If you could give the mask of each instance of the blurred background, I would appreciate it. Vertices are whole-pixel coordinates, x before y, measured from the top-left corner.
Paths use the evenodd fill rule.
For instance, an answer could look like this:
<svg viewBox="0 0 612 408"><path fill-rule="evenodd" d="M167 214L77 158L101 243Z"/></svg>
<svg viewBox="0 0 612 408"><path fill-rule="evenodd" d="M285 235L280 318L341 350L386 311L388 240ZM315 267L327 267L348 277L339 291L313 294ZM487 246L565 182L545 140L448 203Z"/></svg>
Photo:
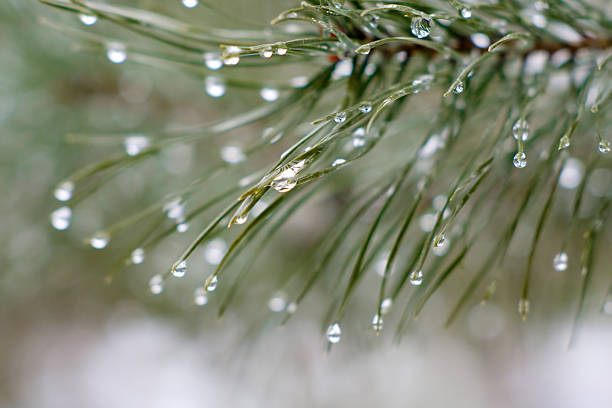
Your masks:
<svg viewBox="0 0 612 408"><path fill-rule="evenodd" d="M522 325L517 314L515 298L497 299L484 305L474 304L449 330L443 327L447 311L457 297L434 296L420 320L413 323L400 344L394 344L391 330L377 337L370 328L371 292L380 278L373 272L367 277L343 326L343 341L327 354L320 324L329 293L324 287L314 290L287 325L279 327L273 311L286 299L273 292L291 259L320 235L320 213L331 219L342 210L326 201L311 205L282 232L283 250L261 261L256 268L267 273L249 281L222 319L217 319L215 299L201 308L193 304L192 284L214 270L214 248L202 251L194 266L205 271L191 281L169 284L162 296L152 296L146 284L152 275L165 269L190 240L180 236L167 238L144 264L120 271L109 285L104 278L126 252L123 240L113 241L104 254L83 244L84 238L199 175L210 150L219 150L222 140L194 148L180 145L121 173L75 210L71 228L63 232L51 227L48 215L59 206L52 194L58 182L79 167L122 150L124 146L65 136L85 133L146 132L208 122L262 103L257 92L231 89L223 99L210 98L202 81L182 74L129 62L119 65L110 63L104 54L81 48L79 41L49 27L43 20L72 27L83 27L76 16L63 14L30 0L3 0L0 4L0 204L0 256L4 263L0 276L0 407L11 407L333 407L405 406L446 407L612 407L610 375L612 368L612 316L596 310L609 285L606 276L595 277L595 294L575 348L566 350L576 300L573 282L551 274L547 284L564 293ZM201 6L189 10L177 0L158 2L144 0L118 3L155 8L173 16L222 27L236 27L242 19L263 25L293 2L280 1L225 1L222 6L232 14L224 17ZM235 138L258 136L263 128L254 126L242 130ZM611 269L610 260L600 259L599 264ZM521 253L518 243L509 263Z"/></svg>

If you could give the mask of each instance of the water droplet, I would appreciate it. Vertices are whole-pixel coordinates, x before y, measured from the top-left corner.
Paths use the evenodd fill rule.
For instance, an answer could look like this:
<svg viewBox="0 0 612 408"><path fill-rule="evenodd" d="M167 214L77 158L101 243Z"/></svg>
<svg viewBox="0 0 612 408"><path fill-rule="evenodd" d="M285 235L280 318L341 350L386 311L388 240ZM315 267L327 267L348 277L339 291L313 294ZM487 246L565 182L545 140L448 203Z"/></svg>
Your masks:
<svg viewBox="0 0 612 408"><path fill-rule="evenodd" d="M207 292L206 292L205 288L201 287L197 287L194 291L194 304L198 306L203 306L207 304L208 302Z"/></svg>
<svg viewBox="0 0 612 408"><path fill-rule="evenodd" d="M156 295L162 293L163 289L163 279L162 275L158 274L157 274L150 278L149 283L149 287L152 294Z"/></svg>
<svg viewBox="0 0 612 408"><path fill-rule="evenodd" d="M360 112L366 114L371 112L372 111L372 107L371 103L367 102L363 102L358 108Z"/></svg>
<svg viewBox="0 0 612 408"><path fill-rule="evenodd" d="M420 39L427 37L429 35L431 26L431 21L422 17L413 17L411 21L411 31L414 36Z"/></svg>
<svg viewBox="0 0 612 408"><path fill-rule="evenodd" d="M176 198L164 206L164 211L166 211L168 218L176 220L183 218L184 212L184 207L182 203L180 198Z"/></svg>
<svg viewBox="0 0 612 408"><path fill-rule="evenodd" d="M363 128L358 128L353 132L352 139L352 146L355 147L361 147L365 146L366 142L365 135L365 129Z"/></svg>
<svg viewBox="0 0 612 408"><path fill-rule="evenodd" d="M560 272L566 270L568 266L568 257L567 253L563 252L561 252L556 254L553 258L553 266L555 270Z"/></svg>
<svg viewBox="0 0 612 408"><path fill-rule="evenodd" d="M278 46L276 49L276 54L280 56L286 55L288 51L288 49L284 46Z"/></svg>
<svg viewBox="0 0 612 408"><path fill-rule="evenodd" d="M512 128L512 133L515 140L519 140L525 141L528 139L529 135L530 128L526 120L519 118L514 124Z"/></svg>
<svg viewBox="0 0 612 408"><path fill-rule="evenodd" d="M338 158L333 161L331 165L333 167L339 166L345 163L346 163L346 159L342 158Z"/></svg>
<svg viewBox="0 0 612 408"><path fill-rule="evenodd" d="M70 200L72 196L74 188L74 184L70 181L65 181L60 183L54 191L54 195L57 200L64 202Z"/></svg>
<svg viewBox="0 0 612 408"><path fill-rule="evenodd" d="M439 234L434 240L434 246L438 248L441 248L445 246L447 242L446 236L443 234Z"/></svg>
<svg viewBox="0 0 612 408"><path fill-rule="evenodd" d="M227 243L223 239L219 238L215 238L208 243L204 252L204 257L206 262L212 265L218 265L222 260L226 253L227 249Z"/></svg>
<svg viewBox="0 0 612 408"><path fill-rule="evenodd" d="M461 9L460 13L462 17L466 19L470 19L472 16L472 11L469 7L465 7Z"/></svg>
<svg viewBox="0 0 612 408"><path fill-rule="evenodd" d="M290 303L289 303L286 310L287 310L287 313L292 314L293 314L297 311L298 307L298 305L296 302L292 302Z"/></svg>
<svg viewBox="0 0 612 408"><path fill-rule="evenodd" d="M514 167L519 168L523 168L525 167L527 163L526 158L526 154L523 152L517 152L514 157L513 159L513 163Z"/></svg>
<svg viewBox="0 0 612 408"><path fill-rule="evenodd" d="M602 153L609 153L611 150L611 145L609 141L607 140L603 140L603 139L599 141L598 146L598 151Z"/></svg>
<svg viewBox="0 0 612 408"><path fill-rule="evenodd" d="M342 111L335 114L334 119L335 122L338 123L343 123L346 119L347 115L346 112Z"/></svg>
<svg viewBox="0 0 612 408"><path fill-rule="evenodd" d="M126 153L130 156L135 156L139 154L150 145L149 139L145 136L141 135L133 135L127 137L124 141L124 145Z"/></svg>
<svg viewBox="0 0 612 408"><path fill-rule="evenodd" d="M206 67L211 70L217 70L221 68L223 64L223 62L220 57L217 53L210 52L206 52L203 56Z"/></svg>
<svg viewBox="0 0 612 408"><path fill-rule="evenodd" d="M568 135L563 135L559 142L558 149L559 150L568 149L566 148L570 147L570 139Z"/></svg>
<svg viewBox="0 0 612 408"><path fill-rule="evenodd" d="M529 300L524 298L521 298L518 303L518 311L522 319L524 320L526 319L529 312L530 304Z"/></svg>
<svg viewBox="0 0 612 408"><path fill-rule="evenodd" d="M409 278L410 283L414 286L419 286L422 284L423 278L423 274L422 270L415 270L410 273Z"/></svg>
<svg viewBox="0 0 612 408"><path fill-rule="evenodd" d="M181 278L185 276L187 269L187 262L183 260L177 264L176 264L172 267L171 272L174 277Z"/></svg>
<svg viewBox="0 0 612 408"><path fill-rule="evenodd" d="M286 168L280 172L277 176L272 179L271 185L276 191L283 193L287 192L291 190L297 185L299 172L302 171L305 165L305 161L302 160Z"/></svg>
<svg viewBox="0 0 612 408"><path fill-rule="evenodd" d="M90 26L95 25L99 18L95 15L85 14L81 14L80 13L79 18L83 25Z"/></svg>
<svg viewBox="0 0 612 408"><path fill-rule="evenodd" d="M344 77L347 77L351 75L353 71L353 63L351 59L344 59L339 62L336 65L332 74L332 78L337 79Z"/></svg>
<svg viewBox="0 0 612 408"><path fill-rule="evenodd" d="M182 0L182 4L187 8L193 8L197 6L198 4L198 0Z"/></svg>
<svg viewBox="0 0 612 408"><path fill-rule="evenodd" d="M273 54L273 51L271 47L267 47L265 48L264 48L259 51L259 55L264 58L271 58Z"/></svg>
<svg viewBox="0 0 612 408"><path fill-rule="evenodd" d="M54 228L58 230L65 230L69 227L71 222L72 212L71 208L67 207L68 206L64 206L59 208L52 212L50 217L51 223Z"/></svg>
<svg viewBox="0 0 612 408"><path fill-rule="evenodd" d="M273 102L277 100L278 99L280 94L278 90L274 88L267 87L260 89L260 95L262 99L268 102Z"/></svg>
<svg viewBox="0 0 612 408"><path fill-rule="evenodd" d="M381 308L381 312L383 315L388 313L390 311L392 304L392 299L389 297L382 299L380 310Z"/></svg>
<svg viewBox="0 0 612 408"><path fill-rule="evenodd" d="M488 48L491 43L490 39L486 34L482 33L475 33L470 36L470 39L475 46L479 48L484 49Z"/></svg>
<svg viewBox="0 0 612 408"><path fill-rule="evenodd" d="M103 249L107 246L110 239L110 237L107 232L102 231L95 233L89 240L90 245L94 248L97 249Z"/></svg>
<svg viewBox="0 0 612 408"><path fill-rule="evenodd" d="M205 285L207 292L213 292L216 290L218 283L218 279L217 275L211 275L207 280Z"/></svg>
<svg viewBox="0 0 612 408"><path fill-rule="evenodd" d="M190 225L186 222L180 222L176 227L177 232L182 233L183 233L189 230Z"/></svg>
<svg viewBox="0 0 612 408"><path fill-rule="evenodd" d="M224 48L221 57L221 59L225 65L236 65L239 63L240 59L241 48L236 46L228 46Z"/></svg>
<svg viewBox="0 0 612 408"><path fill-rule="evenodd" d="M569 190L577 188L580 184L583 178L585 170L584 166L580 160L575 158L568 158L565 162L562 170L559 176L558 182L561 187Z"/></svg>
<svg viewBox="0 0 612 408"><path fill-rule="evenodd" d="M221 158L226 162L232 164L238 163L244 161L246 157L244 153L240 147L233 145L229 145L221 148Z"/></svg>
<svg viewBox="0 0 612 408"><path fill-rule="evenodd" d="M234 220L234 223L241 225L245 223L247 223L246 222L248 218L248 214L244 214L238 217Z"/></svg>
<svg viewBox="0 0 612 408"><path fill-rule="evenodd" d="M372 319L372 327L377 334L383 329L383 319L381 315L377 314L375 314Z"/></svg>
<svg viewBox="0 0 612 408"><path fill-rule="evenodd" d="M463 81L459 81L455 86L453 90L454 93L457 94L461 94L464 90L464 88L465 86Z"/></svg>
<svg viewBox="0 0 612 408"><path fill-rule="evenodd" d="M139 248L134 249L131 253L130 257L132 264L140 264L144 262L145 256L144 249L139 247Z"/></svg>
<svg viewBox="0 0 612 408"><path fill-rule="evenodd" d="M341 339L342 330L341 329L340 325L337 323L332 323L327 329L326 335L327 337L328 342L334 344L338 343Z"/></svg>
<svg viewBox="0 0 612 408"><path fill-rule="evenodd" d="M210 76L205 79L205 87L206 93L210 96L214 98L218 98L223 96L226 92L226 87L224 82L221 78Z"/></svg>
<svg viewBox="0 0 612 408"><path fill-rule="evenodd" d="M284 295L282 294L278 294L269 299L268 304L268 308L273 312L281 312L285 310L286 304L286 300Z"/></svg>
<svg viewBox="0 0 612 408"><path fill-rule="evenodd" d="M126 49L124 44L113 42L106 45L106 53L107 57L112 63L119 64L124 63L127 59L127 54Z"/></svg>

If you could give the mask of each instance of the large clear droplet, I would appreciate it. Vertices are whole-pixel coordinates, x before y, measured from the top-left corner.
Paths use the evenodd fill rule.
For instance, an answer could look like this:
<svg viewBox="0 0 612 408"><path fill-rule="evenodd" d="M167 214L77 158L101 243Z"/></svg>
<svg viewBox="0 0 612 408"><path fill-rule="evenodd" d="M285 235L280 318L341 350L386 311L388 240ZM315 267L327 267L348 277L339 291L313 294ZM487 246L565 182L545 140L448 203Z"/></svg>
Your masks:
<svg viewBox="0 0 612 408"><path fill-rule="evenodd" d="M95 24L98 20L98 18L96 15L84 14L80 14L79 17L81 23L87 26L91 26Z"/></svg>
<svg viewBox="0 0 612 408"><path fill-rule="evenodd" d="M187 269L187 262L183 260L177 264L172 267L171 272L174 277L181 278L185 276Z"/></svg>
<svg viewBox="0 0 612 408"><path fill-rule="evenodd" d="M419 286L422 284L423 280L423 274L422 270L415 270L410 273L409 277L409 281L411 285L415 286Z"/></svg>
<svg viewBox="0 0 612 408"><path fill-rule="evenodd" d="M388 313L390 311L392 304L392 299L389 297L383 299L380 306L381 312L383 315Z"/></svg>
<svg viewBox="0 0 612 408"><path fill-rule="evenodd" d="M240 225L245 224L248 219L248 213L246 213L238 217L234 220L235 223Z"/></svg>
<svg viewBox="0 0 612 408"><path fill-rule="evenodd" d="M236 65L239 63L240 59L241 48L236 46L229 46L224 48L221 57L222 60L225 65Z"/></svg>
<svg viewBox="0 0 612 408"><path fill-rule="evenodd" d="M512 128L512 133L515 140L519 140L525 141L528 139L529 135L530 128L526 120L519 118L514 124Z"/></svg>
<svg viewBox="0 0 612 408"><path fill-rule="evenodd" d="M163 289L163 279L162 275L158 274L152 277L149 281L149 287L152 294L156 295L162 293Z"/></svg>
<svg viewBox="0 0 612 408"><path fill-rule="evenodd" d="M431 21L422 17L413 17L411 21L411 31L414 36L420 39L427 37L429 35L431 26Z"/></svg>
<svg viewBox="0 0 612 408"><path fill-rule="evenodd" d="M90 245L94 248L97 249L103 249L107 246L110 239L110 237L107 232L102 231L95 233L89 240Z"/></svg>
<svg viewBox="0 0 612 408"><path fill-rule="evenodd" d="M107 57L112 63L119 64L124 63L127 59L127 54L125 46L121 43L113 42L108 44L107 43L106 52Z"/></svg>
<svg viewBox="0 0 612 408"><path fill-rule="evenodd" d="M205 87L206 93L210 96L214 98L218 98L223 96L226 92L226 88L225 84L223 80L217 77L210 76L205 79Z"/></svg>
<svg viewBox="0 0 612 408"><path fill-rule="evenodd" d="M260 90L260 95L263 100L268 102L272 102L276 101L279 97L280 93L279 92L276 88L265 87Z"/></svg>
<svg viewBox="0 0 612 408"><path fill-rule="evenodd" d="M337 323L332 323L327 329L326 334L328 342L334 344L338 343L341 339L342 330L341 329L340 325Z"/></svg>
<svg viewBox="0 0 612 408"><path fill-rule="evenodd" d="M71 207L64 206L59 208L52 212L50 217L51 223L54 228L58 230L65 230L69 227L71 222L72 212Z"/></svg>
<svg viewBox="0 0 612 408"><path fill-rule="evenodd" d="M220 57L217 53L208 52L203 54L203 56L206 67L211 70L217 70L221 68L223 64L223 62Z"/></svg>
<svg viewBox="0 0 612 408"><path fill-rule="evenodd" d="M139 154L148 147L150 143L148 138L143 135L133 135L127 137L124 141L124 145L126 153L130 156L135 156Z"/></svg>
<svg viewBox="0 0 612 408"><path fill-rule="evenodd" d="M524 152L519 152L517 153L516 153L513 159L513 163L514 167L518 168L522 168L526 167L527 164L526 155Z"/></svg>
<svg viewBox="0 0 612 408"><path fill-rule="evenodd" d="M70 181L65 181L60 183L54 191L54 195L57 200L64 202L70 200L72 196L74 189L74 184Z"/></svg>
<svg viewBox="0 0 612 408"><path fill-rule="evenodd" d="M197 6L199 2L197 1L199 0L182 0L182 4L187 8L193 8Z"/></svg>
<svg viewBox="0 0 612 408"><path fill-rule="evenodd" d="M377 334L382 330L383 326L383 319L381 315L377 314L375 314L372 319L372 327Z"/></svg>
<svg viewBox="0 0 612 408"><path fill-rule="evenodd" d="M134 249L131 253L130 257L132 264L139 264L143 263L145 258L145 254L144 249L139 247L139 248Z"/></svg>
<svg viewBox="0 0 612 408"><path fill-rule="evenodd" d="M205 287L206 287L207 292L213 292L216 290L218 283L218 279L217 275L213 275L207 279Z"/></svg>
<svg viewBox="0 0 612 408"><path fill-rule="evenodd" d="M446 237L444 234L440 234L434 238L434 246L437 248L441 248L445 246L447 242L447 238Z"/></svg>
<svg viewBox="0 0 612 408"><path fill-rule="evenodd" d="M207 293L204 287L197 287L194 291L194 304L198 306L203 306L207 304L208 300Z"/></svg>
<svg viewBox="0 0 612 408"><path fill-rule="evenodd" d="M529 300L522 297L519 301L518 306L518 310L519 314L524 321L526 319L529 312L530 304Z"/></svg>
<svg viewBox="0 0 612 408"><path fill-rule="evenodd" d="M272 180L271 185L276 191L283 193L290 191L297 185L299 172L303 169L306 161L302 160L283 170Z"/></svg>
<svg viewBox="0 0 612 408"><path fill-rule="evenodd" d="M553 268L557 271L563 271L567 270L568 264L568 257L567 253L563 252L561 252L556 254L553 258Z"/></svg>
<svg viewBox="0 0 612 408"><path fill-rule="evenodd" d="M603 139L599 141L598 146L598 151L601 153L609 153L611 150L611 145L609 141L607 140L603 140Z"/></svg>

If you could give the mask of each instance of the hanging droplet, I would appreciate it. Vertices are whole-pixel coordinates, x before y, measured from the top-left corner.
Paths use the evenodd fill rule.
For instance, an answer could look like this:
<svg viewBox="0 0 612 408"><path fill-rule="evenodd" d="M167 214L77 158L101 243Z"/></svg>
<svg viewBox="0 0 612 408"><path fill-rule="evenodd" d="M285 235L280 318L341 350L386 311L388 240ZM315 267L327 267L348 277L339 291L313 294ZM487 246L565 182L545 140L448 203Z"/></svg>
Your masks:
<svg viewBox="0 0 612 408"><path fill-rule="evenodd" d="M99 18L95 15L85 14L81 14L80 13L79 18L83 25L90 26L95 25Z"/></svg>
<svg viewBox="0 0 612 408"><path fill-rule="evenodd" d="M429 35L431 26L431 21L425 18L421 17L413 17L411 21L411 31L414 36L420 39L427 37Z"/></svg>
<svg viewBox="0 0 612 408"><path fill-rule="evenodd" d="M57 200L64 202L70 200L72 196L74 188L74 184L70 181L65 181L60 183L54 191L54 195Z"/></svg>
<svg viewBox="0 0 612 408"><path fill-rule="evenodd" d="M107 246L110 239L110 237L107 232L102 231L95 233L89 240L90 245L94 248L97 249L103 249Z"/></svg>
<svg viewBox="0 0 612 408"><path fill-rule="evenodd" d="M328 342L334 344L338 343L341 339L342 330L341 329L340 325L337 323L332 323L327 329L326 333Z"/></svg>
<svg viewBox="0 0 612 408"><path fill-rule="evenodd" d="M71 207L64 206L59 208L52 212L50 217L51 223L54 228L58 230L65 230L69 227L71 222L72 212Z"/></svg>
<svg viewBox="0 0 612 408"><path fill-rule="evenodd" d="M512 133L515 140L519 140L525 141L528 139L529 135L530 128L526 120L519 118L514 124L512 128Z"/></svg>
<svg viewBox="0 0 612 408"><path fill-rule="evenodd" d="M206 52L203 56L206 67L211 70L217 70L221 68L223 64L223 62L220 57L217 53L210 52Z"/></svg>
<svg viewBox="0 0 612 408"><path fill-rule="evenodd" d="M126 153L130 156L135 156L139 154L148 147L150 143L148 137L141 135L133 135L127 137L124 141L124 145Z"/></svg>
<svg viewBox="0 0 612 408"><path fill-rule="evenodd" d="M240 59L241 48L236 46L226 46L223 50L221 57L222 60L225 65L236 65L239 63Z"/></svg>
<svg viewBox="0 0 612 408"><path fill-rule="evenodd" d="M381 315L377 314L375 314L372 319L372 327L377 334L382 330L383 326L383 319Z"/></svg>
<svg viewBox="0 0 612 408"><path fill-rule="evenodd" d="M445 246L447 242L446 236L443 234L439 234L441 235L436 236L434 240L434 246L437 248L441 248Z"/></svg>
<svg viewBox="0 0 612 408"><path fill-rule="evenodd" d="M144 249L139 247L139 248L134 249L131 253L130 257L132 264L140 264L144 262L145 256Z"/></svg>
<svg viewBox="0 0 612 408"><path fill-rule="evenodd" d="M272 180L271 185L276 191L283 193L287 192L291 190L297 185L299 172L304 168L305 164L305 160L302 160L283 170Z"/></svg>
<svg viewBox="0 0 612 408"><path fill-rule="evenodd" d="M273 312L281 312L285 310L286 304L286 300L284 295L282 294L278 294L269 299L268 304L268 308Z"/></svg>
<svg viewBox="0 0 612 408"><path fill-rule="evenodd" d="M265 48L260 50L259 53L260 56L267 59L267 58L271 58L273 54L273 51L271 47L267 47Z"/></svg>
<svg viewBox="0 0 612 408"><path fill-rule="evenodd" d="M568 135L563 135L559 141L558 150L568 149L566 148L570 147L570 139Z"/></svg>
<svg viewBox="0 0 612 408"><path fill-rule="evenodd" d="M345 163L346 163L346 159L342 158L338 158L333 161L331 165L332 167L336 167L341 165Z"/></svg>
<svg viewBox="0 0 612 408"><path fill-rule="evenodd" d="M454 93L457 94L461 94L464 90L465 85L463 81L459 81L455 86L453 90Z"/></svg>
<svg viewBox="0 0 612 408"><path fill-rule="evenodd" d="M527 163L526 158L526 154L523 152L517 152L514 157L513 159L513 163L514 167L519 168L523 168L525 167Z"/></svg>
<svg viewBox="0 0 612 408"><path fill-rule="evenodd" d="M246 157L242 149L238 146L233 145L229 145L221 148L221 157L226 163L233 164L238 163L244 161Z"/></svg>
<svg viewBox="0 0 612 408"><path fill-rule="evenodd" d="M529 300L522 297L519 301L518 306L518 310L519 314L523 320L526 320L527 316L529 312L530 304Z"/></svg>
<svg viewBox="0 0 612 408"><path fill-rule="evenodd" d="M267 87L260 89L260 95L263 100L268 102L272 102L276 101L279 97L280 94L278 90L274 88Z"/></svg>
<svg viewBox="0 0 612 408"><path fill-rule="evenodd" d="M167 217L171 219L178 220L183 218L184 212L184 206L181 202L181 198L176 198L168 203L164 206L163 210L167 212Z"/></svg>
<svg viewBox="0 0 612 408"><path fill-rule="evenodd" d="M227 244L224 239L219 238L215 238L208 243L204 252L204 257L207 263L213 265L217 265L221 262L227 251Z"/></svg>
<svg viewBox="0 0 612 408"><path fill-rule="evenodd" d="M207 293L204 287L197 287L194 291L194 304L198 306L203 306L207 304L208 300Z"/></svg>
<svg viewBox="0 0 612 408"><path fill-rule="evenodd" d="M567 253L563 252L561 252L556 254L553 258L553 266L555 270L561 272L567 270L568 264L568 257Z"/></svg>
<svg viewBox="0 0 612 408"><path fill-rule="evenodd" d="M127 54L126 50L125 45L115 42L107 44L106 51L107 57L112 63L119 64L124 63L127 59Z"/></svg>
<svg viewBox="0 0 612 408"><path fill-rule="evenodd" d="M193 8L197 6L198 4L198 0L182 0L182 3L184 7L189 8Z"/></svg>
<svg viewBox="0 0 612 408"><path fill-rule="evenodd" d="M419 286L422 284L423 280L423 274L422 270L415 270L410 273L409 277L409 281L411 285L415 286Z"/></svg>
<svg viewBox="0 0 612 408"><path fill-rule="evenodd" d="M362 102L364 103L360 104L359 108L358 108L360 112L366 114L371 112L372 110L372 106L370 102Z"/></svg>
<svg viewBox="0 0 612 408"><path fill-rule="evenodd" d="M460 10L460 12L461 16L466 19L470 19L472 16L472 11L469 7L465 7Z"/></svg>
<svg viewBox="0 0 612 408"><path fill-rule="evenodd" d="M247 213L237 217L234 221L234 223L241 225L245 223L247 223L246 222L248 218L248 213Z"/></svg>
<svg viewBox="0 0 612 408"><path fill-rule="evenodd" d="M338 123L342 123L346 120L347 116L346 112L342 111L335 114L334 119L335 122Z"/></svg>
<svg viewBox="0 0 612 408"><path fill-rule="evenodd" d="M609 141L603 139L599 141L598 146L598 151L602 153L609 153L611 150L611 145Z"/></svg>
<svg viewBox="0 0 612 408"><path fill-rule="evenodd" d="M382 300L380 308L383 315L388 313L390 311L392 304L392 299L389 297L387 297Z"/></svg>
<svg viewBox="0 0 612 408"><path fill-rule="evenodd" d="M216 290L218 283L218 279L217 275L211 275L207 280L205 285L207 292L213 292Z"/></svg>
<svg viewBox="0 0 612 408"><path fill-rule="evenodd" d="M284 46L278 46L276 49L276 54L280 56L286 55L288 51L288 49Z"/></svg>
<svg viewBox="0 0 612 408"><path fill-rule="evenodd" d="M181 278L185 276L187 269L187 262L184 260L176 264L172 267L171 272L174 277Z"/></svg>
<svg viewBox="0 0 612 408"><path fill-rule="evenodd" d="M189 226L190 227L188 223L183 221L183 222L178 223L176 227L177 232L182 233L183 233L189 230Z"/></svg>
<svg viewBox="0 0 612 408"><path fill-rule="evenodd" d="M221 78L210 76L205 79L205 87L206 93L210 96L214 98L218 98L223 96L226 92L226 87L224 82Z"/></svg>
<svg viewBox="0 0 612 408"><path fill-rule="evenodd" d="M162 293L163 289L163 279L162 275L158 274L152 277L149 281L149 287L152 294L156 295Z"/></svg>

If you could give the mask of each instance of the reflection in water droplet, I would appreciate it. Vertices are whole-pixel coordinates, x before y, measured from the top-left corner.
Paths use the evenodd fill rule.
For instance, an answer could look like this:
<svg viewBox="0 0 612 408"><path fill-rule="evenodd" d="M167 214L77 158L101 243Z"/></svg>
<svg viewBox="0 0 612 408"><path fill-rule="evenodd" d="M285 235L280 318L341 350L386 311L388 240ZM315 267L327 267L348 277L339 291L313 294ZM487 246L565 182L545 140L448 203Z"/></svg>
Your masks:
<svg viewBox="0 0 612 408"><path fill-rule="evenodd" d="M422 17L413 17L411 21L411 31L414 36L420 39L427 37L430 33L431 21Z"/></svg>
<svg viewBox="0 0 612 408"><path fill-rule="evenodd" d="M181 278L185 276L187 269L187 262L183 260L177 264L172 267L171 272L174 277Z"/></svg>
<svg viewBox="0 0 612 408"><path fill-rule="evenodd" d="M183 233L189 230L190 225L186 222L182 222L178 224L177 224L176 228L177 232L182 233Z"/></svg>
<svg viewBox="0 0 612 408"><path fill-rule="evenodd" d="M216 290L218 283L218 279L217 275L213 275L207 279L205 287L206 287L207 292L213 292Z"/></svg>
<svg viewBox="0 0 612 408"><path fill-rule="evenodd" d="M568 257L567 253L563 252L561 252L556 254L553 258L553 266L556 271L563 271L567 270L568 264Z"/></svg>
<svg viewBox="0 0 612 408"><path fill-rule="evenodd" d="M135 156L139 154L148 147L150 143L148 138L143 135L133 135L127 137L124 141L124 145L126 153L130 156Z"/></svg>
<svg viewBox="0 0 612 408"><path fill-rule="evenodd" d="M260 95L262 99L268 102L272 102L276 101L279 97L280 93L277 89L273 88L265 87L267 88L262 88L260 91Z"/></svg>
<svg viewBox="0 0 612 408"><path fill-rule="evenodd" d="M519 301L518 306L518 310L519 314L524 321L526 319L529 312L530 304L529 300L522 297Z"/></svg>
<svg viewBox="0 0 612 408"><path fill-rule="evenodd" d="M366 114L372 111L372 106L370 102L363 102L358 108L360 112Z"/></svg>
<svg viewBox="0 0 612 408"><path fill-rule="evenodd" d="M523 152L520 152L516 153L513 159L513 163L514 167L518 168L522 168L526 167L527 162L526 159L526 154Z"/></svg>
<svg viewBox="0 0 612 408"><path fill-rule="evenodd" d="M278 46L276 49L276 54L280 56L286 55L288 50L287 49L286 47L282 46Z"/></svg>
<svg viewBox="0 0 612 408"><path fill-rule="evenodd" d="M71 207L64 206L59 208L52 212L50 217L51 223L54 228L58 230L65 230L69 227L71 222L72 212Z"/></svg>
<svg viewBox="0 0 612 408"><path fill-rule="evenodd" d="M72 196L74 188L74 184L70 181L64 181L58 185L58 186L54 191L54 195L57 200L64 202L70 200Z"/></svg>
<svg viewBox="0 0 612 408"><path fill-rule="evenodd" d="M422 284L423 280L423 274L422 270L415 270L417 271L412 271L409 276L409 280L411 285L415 286L419 286Z"/></svg>
<svg viewBox="0 0 612 408"><path fill-rule="evenodd" d="M236 46L226 46L223 50L221 57L222 60L225 65L236 65L239 63L240 59L241 48Z"/></svg>
<svg viewBox="0 0 612 408"><path fill-rule="evenodd" d="M203 56L206 67L211 70L217 70L221 68L223 64L223 63L220 57L217 53L210 52L206 52Z"/></svg>
<svg viewBox="0 0 612 408"><path fill-rule="evenodd" d="M94 248L97 249L103 249L107 246L110 239L110 237L107 232L102 231L95 233L89 240L90 245Z"/></svg>
<svg viewBox="0 0 612 408"><path fill-rule="evenodd" d="M327 332L326 333L328 342L334 344L338 343L341 339L342 330L341 329L340 325L337 323L333 323L327 328Z"/></svg>

